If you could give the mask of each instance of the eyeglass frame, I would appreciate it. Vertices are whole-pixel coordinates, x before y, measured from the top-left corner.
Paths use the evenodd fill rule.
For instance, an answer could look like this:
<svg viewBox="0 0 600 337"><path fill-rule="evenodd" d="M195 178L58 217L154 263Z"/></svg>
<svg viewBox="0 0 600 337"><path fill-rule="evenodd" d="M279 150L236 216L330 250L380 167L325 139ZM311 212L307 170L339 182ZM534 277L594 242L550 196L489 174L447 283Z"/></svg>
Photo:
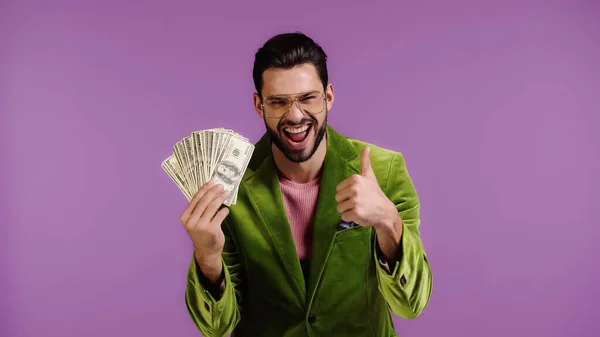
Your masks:
<svg viewBox="0 0 600 337"><path fill-rule="evenodd" d="M299 98L305 96L316 93L323 94L323 98L324 104L323 110L317 113L309 113L314 115L320 114L327 110L327 104L328 100L325 92L315 90L311 91L293 94L280 94L272 95L266 98L273 97L281 97L286 96L288 97L295 96L294 98L290 98L291 102L288 107L288 110L282 115L280 117L268 116L265 110L265 106L264 101L262 97L260 97L261 105L264 117L268 118L279 119L283 118L291 112L293 104L297 103L299 110L304 114L308 114L302 107L300 101L299 103Z"/></svg>

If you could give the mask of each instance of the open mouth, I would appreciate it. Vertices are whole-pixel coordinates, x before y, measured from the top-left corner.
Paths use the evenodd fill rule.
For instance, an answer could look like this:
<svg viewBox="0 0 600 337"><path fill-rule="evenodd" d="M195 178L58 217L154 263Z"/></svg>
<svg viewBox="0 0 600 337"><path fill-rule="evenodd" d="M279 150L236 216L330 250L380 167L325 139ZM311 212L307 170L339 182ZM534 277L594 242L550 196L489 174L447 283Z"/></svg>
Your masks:
<svg viewBox="0 0 600 337"><path fill-rule="evenodd" d="M306 124L301 126L287 127L282 128L288 142L291 146L296 148L304 146L308 138L309 133L312 128L312 124Z"/></svg>

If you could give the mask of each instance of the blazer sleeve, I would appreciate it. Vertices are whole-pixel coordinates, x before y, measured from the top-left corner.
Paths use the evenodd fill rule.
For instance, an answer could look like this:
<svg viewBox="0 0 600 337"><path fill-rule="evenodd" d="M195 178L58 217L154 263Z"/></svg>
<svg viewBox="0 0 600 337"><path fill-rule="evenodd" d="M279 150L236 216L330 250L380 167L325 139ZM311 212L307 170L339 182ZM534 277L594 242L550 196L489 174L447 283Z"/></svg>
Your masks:
<svg viewBox="0 0 600 337"><path fill-rule="evenodd" d="M225 222L222 227L225 235L225 243L222 255L223 271L223 279L220 289L211 289L193 256L188 272L185 299L188 311L192 320L201 333L206 337L227 336L232 332L239 322L241 317L241 280L242 264Z"/></svg>
<svg viewBox="0 0 600 337"><path fill-rule="evenodd" d="M420 222L420 203L413 183L406 167L404 158L401 153L397 153L391 161L385 193L391 201L395 204L403 223L403 232L400 244L401 246L399 259L395 264L389 266L382 259L383 255L379 251L376 234L374 240L374 255L377 273L378 286L386 301L391 311L397 315L406 319L413 319L420 315L428 304L431 295L432 285L432 275L429 263L421 239L419 230Z"/></svg>

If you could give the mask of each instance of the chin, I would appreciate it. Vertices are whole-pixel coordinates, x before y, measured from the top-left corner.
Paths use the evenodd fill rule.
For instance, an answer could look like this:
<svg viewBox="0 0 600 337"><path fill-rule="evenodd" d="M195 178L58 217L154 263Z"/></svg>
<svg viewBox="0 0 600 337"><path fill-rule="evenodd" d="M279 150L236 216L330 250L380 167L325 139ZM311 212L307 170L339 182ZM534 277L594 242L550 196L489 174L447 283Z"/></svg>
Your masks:
<svg viewBox="0 0 600 337"><path fill-rule="evenodd" d="M297 163L302 163L307 161L311 158L315 151L310 151L309 148L305 148L300 150L296 150L286 149L282 151L286 158L292 162Z"/></svg>

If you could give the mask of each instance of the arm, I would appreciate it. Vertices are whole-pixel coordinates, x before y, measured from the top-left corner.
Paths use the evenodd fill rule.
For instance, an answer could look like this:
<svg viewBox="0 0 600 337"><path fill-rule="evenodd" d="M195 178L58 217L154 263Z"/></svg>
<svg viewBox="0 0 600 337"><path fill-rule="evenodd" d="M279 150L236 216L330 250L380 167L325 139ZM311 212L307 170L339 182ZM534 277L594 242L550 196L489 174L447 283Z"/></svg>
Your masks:
<svg viewBox="0 0 600 337"><path fill-rule="evenodd" d="M227 226L224 221L222 228L225 235L225 242L222 254L222 261L221 276L220 287L218 287L206 277L203 274L194 256L189 267L185 298L188 311L194 323L203 335L208 337L219 336L226 336L231 333L240 320L241 303L241 294L240 289L242 265L230 234L227 230Z"/></svg>
<svg viewBox="0 0 600 337"><path fill-rule="evenodd" d="M393 313L407 319L415 318L423 312L430 299L432 286L432 276L430 266L421 240L419 231L420 219L419 215L420 207L419 200L415 188L407 170L403 156L399 154L392 159L385 192L395 207L394 213L399 217L392 216L388 225L376 230L374 249L374 257L377 261L376 265L379 288Z"/></svg>

